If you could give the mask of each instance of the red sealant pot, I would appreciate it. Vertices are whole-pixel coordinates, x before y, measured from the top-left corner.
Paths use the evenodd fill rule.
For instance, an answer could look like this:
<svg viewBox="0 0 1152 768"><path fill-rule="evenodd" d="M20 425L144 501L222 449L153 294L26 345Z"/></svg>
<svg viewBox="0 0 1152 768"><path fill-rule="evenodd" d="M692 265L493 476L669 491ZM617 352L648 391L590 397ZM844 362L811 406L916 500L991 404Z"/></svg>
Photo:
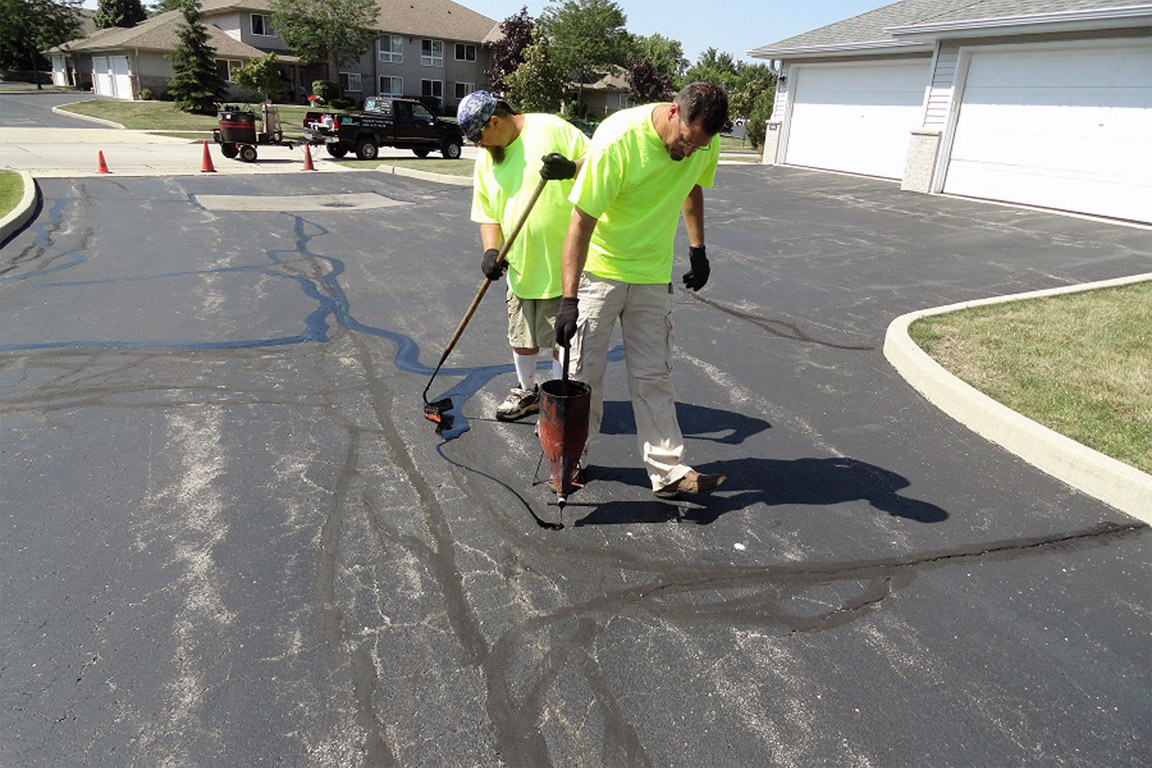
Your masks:
<svg viewBox="0 0 1152 768"><path fill-rule="evenodd" d="M560 499L564 499L576 488L572 483L573 473L583 452L588 436L591 389L587 384L569 379L548 381L541 385L541 406L539 424L539 435L544 455L548 461L553 481L559 492Z"/></svg>

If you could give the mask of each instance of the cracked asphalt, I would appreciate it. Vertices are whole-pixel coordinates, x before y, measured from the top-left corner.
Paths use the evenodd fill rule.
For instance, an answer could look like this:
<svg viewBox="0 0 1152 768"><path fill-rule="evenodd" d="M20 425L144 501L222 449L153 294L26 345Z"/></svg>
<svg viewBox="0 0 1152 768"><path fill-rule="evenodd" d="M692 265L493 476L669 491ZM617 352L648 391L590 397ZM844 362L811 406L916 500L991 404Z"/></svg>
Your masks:
<svg viewBox="0 0 1152 768"><path fill-rule="evenodd" d="M558 532L536 522L559 521L531 421L504 425L491 416L513 382L500 299L488 297L428 394L453 393L462 431L445 440L422 416L421 390L480 280L478 232L468 220L469 190L380 174L44 180L40 215L0 250L0 456L1 766L38 766L1146 766L1152 737L1151 571L1148 527L1044 475L940 414L889 368L881 349L888 321L916 308L1150 271L1148 231L1046 213L900 192L894 184L796 169L724 166L706 205L712 280L699 295L676 292L676 385L690 463L731 477L709 500L671 503L652 498L639 463L620 356L608 366L604 435L592 448L587 487L573 495ZM228 195L265 199L258 210L229 210ZM357 210L314 204L327 198L371 201Z"/></svg>

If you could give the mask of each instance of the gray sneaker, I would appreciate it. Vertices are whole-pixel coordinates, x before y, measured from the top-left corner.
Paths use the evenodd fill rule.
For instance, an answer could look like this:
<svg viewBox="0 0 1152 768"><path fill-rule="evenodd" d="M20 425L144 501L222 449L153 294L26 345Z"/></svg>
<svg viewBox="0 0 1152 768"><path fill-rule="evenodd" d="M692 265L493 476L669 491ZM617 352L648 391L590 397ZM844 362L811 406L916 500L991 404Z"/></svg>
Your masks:
<svg viewBox="0 0 1152 768"><path fill-rule="evenodd" d="M503 421L513 421L539 411L540 397L539 386L534 386L532 390L526 390L519 387L514 387L501 405L497 407L496 415L497 419Z"/></svg>

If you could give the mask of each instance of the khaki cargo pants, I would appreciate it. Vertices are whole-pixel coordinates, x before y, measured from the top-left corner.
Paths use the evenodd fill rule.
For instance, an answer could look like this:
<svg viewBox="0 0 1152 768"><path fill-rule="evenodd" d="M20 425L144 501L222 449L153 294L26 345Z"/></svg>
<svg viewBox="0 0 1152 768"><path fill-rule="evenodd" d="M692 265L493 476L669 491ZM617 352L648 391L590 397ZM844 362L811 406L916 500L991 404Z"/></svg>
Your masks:
<svg viewBox="0 0 1152 768"><path fill-rule="evenodd" d="M570 374L591 387L589 443L599 434L603 412L603 377L607 366L606 356L615 324L619 320L622 331L629 390L636 423L638 444L653 490L657 490L687 474L691 468L682 463L684 443L676 414L674 393L671 381L671 350L673 339L670 284L628 284L586 274L581 275L578 293L579 311L576 334L572 342Z"/></svg>

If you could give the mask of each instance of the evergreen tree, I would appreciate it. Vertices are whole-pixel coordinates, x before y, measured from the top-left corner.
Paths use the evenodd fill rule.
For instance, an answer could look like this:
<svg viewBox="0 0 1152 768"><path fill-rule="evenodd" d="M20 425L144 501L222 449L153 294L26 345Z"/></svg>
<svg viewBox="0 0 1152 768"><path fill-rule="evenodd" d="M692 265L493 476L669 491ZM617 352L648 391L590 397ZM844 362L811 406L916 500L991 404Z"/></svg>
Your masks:
<svg viewBox="0 0 1152 768"><path fill-rule="evenodd" d="M554 112L558 110L563 98L566 81L564 74L552 60L548 37L538 28L533 34L533 42L523 50L524 61L514 72L505 78L510 102L518 105L522 110L530 112Z"/></svg>
<svg viewBox="0 0 1152 768"><path fill-rule="evenodd" d="M178 44L170 56L173 66L173 73L168 82L170 88L169 94L173 96L178 108L184 111L200 114L213 114L216 110L216 105L227 97L227 85L218 74L215 62L215 49L208 42L208 31L202 22L198 0L185 0L182 10L185 22L177 27Z"/></svg>
<svg viewBox="0 0 1152 768"><path fill-rule="evenodd" d="M114 27L131 27L146 19L147 15L140 0L99 0L98 8L94 18L94 23L98 29Z"/></svg>
<svg viewBox="0 0 1152 768"><path fill-rule="evenodd" d="M503 92L507 90L506 78L514 72L525 61L525 49L532 44L534 31L536 24L524 6L518 13L507 18L500 24L501 40L488 46L492 57L492 67L485 74L490 80L492 89L498 92Z"/></svg>

